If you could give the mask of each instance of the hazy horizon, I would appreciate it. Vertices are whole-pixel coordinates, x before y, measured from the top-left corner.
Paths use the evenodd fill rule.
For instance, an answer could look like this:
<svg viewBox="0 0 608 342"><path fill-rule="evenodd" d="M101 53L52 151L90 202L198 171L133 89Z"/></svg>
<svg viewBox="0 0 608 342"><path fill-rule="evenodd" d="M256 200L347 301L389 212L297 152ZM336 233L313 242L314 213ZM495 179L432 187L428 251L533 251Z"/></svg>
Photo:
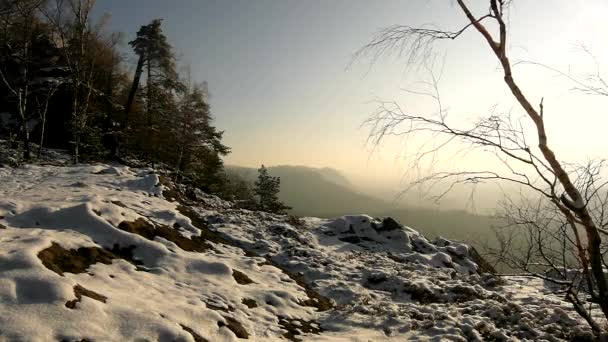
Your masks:
<svg viewBox="0 0 608 342"><path fill-rule="evenodd" d="M67 0L0 0L0 290L0 340L123 341L470 341L501 340L591 341L608 339L608 152L606 102L608 95L608 0Z"/></svg>
<svg viewBox="0 0 608 342"><path fill-rule="evenodd" d="M225 131L224 142L233 149L225 160L226 164L253 167L261 165L298 165L335 168L345 173L359 189L380 194L403 188L409 179L403 175L410 166L401 156L412 153L414 144L405 149L401 139L392 139L375 149L365 143L370 130L360 126L377 107L376 100L396 101L412 112L427 114L433 111L428 101L407 93L402 89L418 89L418 82L428 75L406 64L403 57L396 56L379 59L375 64L370 58L353 59L353 54L371 39L379 29L396 24L416 26L430 24L449 30L457 30L467 21L455 4L442 1L403 2L390 0L379 2L359 0L311 1L245 0L217 1L182 0L176 4L158 0L146 0L146 9L136 5L137 1L106 0L97 2L96 13L110 12L109 28L125 32L127 41L133 38L138 28L156 17L164 18L163 29L173 44L181 66L189 66L194 80L208 82L211 94L210 103L217 127ZM578 43L587 45L601 62L608 54L608 46L600 42L608 33L608 4L601 1L545 1L513 2L510 11L510 52L514 61L527 60L538 61L565 71L584 72L593 69L592 61L572 47ZM544 97L549 137L559 158L572 162L583 162L588 158L606 156L603 130L608 124L599 99L572 91L572 84L539 67L517 66L514 72L535 103ZM438 45L437 53L444 66L440 85L443 101L453 117L458 121L485 114L492 110L521 112L504 85L494 57L480 36L471 30L457 40ZM439 168L479 167L489 162L481 155L473 154L464 159L443 158ZM135 11L127 9L128 5L139 8Z"/></svg>

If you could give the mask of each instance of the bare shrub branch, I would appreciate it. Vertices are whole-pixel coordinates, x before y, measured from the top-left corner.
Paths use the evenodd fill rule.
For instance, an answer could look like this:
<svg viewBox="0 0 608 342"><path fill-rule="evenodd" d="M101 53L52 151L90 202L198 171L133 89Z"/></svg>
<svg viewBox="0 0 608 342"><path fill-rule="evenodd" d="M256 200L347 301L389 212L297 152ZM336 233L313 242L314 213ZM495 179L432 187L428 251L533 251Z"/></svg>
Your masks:
<svg viewBox="0 0 608 342"><path fill-rule="evenodd" d="M597 308L608 318L608 281L605 274L607 247L600 236L606 234L608 199L606 184L602 177L605 160L594 160L582 165L566 163L560 160L552 149L546 131L543 99L539 99L536 106L520 87L513 73L513 66L508 53L506 13L510 1L488 0L490 12L480 16L474 14L464 0L456 0L458 6L468 20L468 24L455 31L445 31L427 27L393 26L381 31L354 56L371 56L373 64L380 57L394 52L412 63L429 56L435 43L442 40L454 40L471 27L482 36L500 65L504 82L525 115L515 118L511 112L499 113L495 110L464 125L452 122L439 94L438 78L431 73L430 91L409 90L408 93L435 100L436 108L428 114L411 113L394 101L381 101L377 111L364 123L370 128L369 143L378 146L388 137L401 137L407 140L415 138L421 141L416 152L407 158L413 171L426 163L435 164L440 152L458 147L457 153L464 156L473 151L485 153L496 161L499 168L433 171L414 180L405 191L414 186L425 185L438 201L458 184L476 184L486 182L511 183L522 189L516 199L506 199L499 214L504 226L496 229L498 247L489 251L512 269L518 269L552 284L556 292L562 295L599 336L603 329L594 319L591 311ZM601 74L597 60L593 59L595 66L594 72L577 77L537 63L527 63L548 69L574 83L574 89L588 95L608 96L608 88ZM529 126L534 128L534 134L523 129ZM593 57L586 48L582 50Z"/></svg>

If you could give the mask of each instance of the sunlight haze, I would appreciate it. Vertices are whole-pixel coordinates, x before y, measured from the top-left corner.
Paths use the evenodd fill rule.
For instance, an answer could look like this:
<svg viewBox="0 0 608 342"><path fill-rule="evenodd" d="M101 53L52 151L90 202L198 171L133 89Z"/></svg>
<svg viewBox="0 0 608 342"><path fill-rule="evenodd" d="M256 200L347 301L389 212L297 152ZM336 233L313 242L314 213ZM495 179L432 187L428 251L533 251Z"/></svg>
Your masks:
<svg viewBox="0 0 608 342"><path fill-rule="evenodd" d="M377 100L395 101L409 111L425 114L434 112L434 104L420 97L408 94L401 89L419 89L417 82L429 76L419 69L408 66L404 56L392 55L375 60L364 56L353 61L353 54L371 39L379 29L396 24L411 26L433 24L443 29L458 30L467 20L452 1L421 1L313 0L209 1L185 0L173 2L148 0L145 8L130 12L122 0L98 1L97 13L112 12L109 26L128 33L127 40L152 17L164 18L166 33L179 53L178 64L190 66L194 79L209 82L212 111L219 129L225 130L225 142L232 150L225 160L226 164L257 167L262 163L269 165L300 165L335 168L344 172L361 188L379 193L394 194L405 186L404 172L411 166L399 156L411 154L416 145L411 143L406 149L401 139L390 139L376 149L365 143L370 129L360 126L377 108ZM608 54L604 40L608 33L608 5L603 1L544 1L514 1L510 10L510 48L513 60L537 61L565 72L582 73L594 71L593 60L576 49L576 44L584 44L602 62ZM608 124L603 100L573 92L571 83L538 66L520 65L515 68L516 76L536 105L543 96L549 134L559 158L574 162L597 156L606 156L605 128ZM435 50L440 64L445 63L439 87L444 105L456 121L487 114L495 105L498 111L511 111L518 116L523 114L504 85L494 56L478 33L468 30L458 40L438 43ZM468 158L451 161L449 167L485 165L489 161L483 156L472 155Z"/></svg>
<svg viewBox="0 0 608 342"><path fill-rule="evenodd" d="M0 0L0 341L227 341L608 341L608 0Z"/></svg>

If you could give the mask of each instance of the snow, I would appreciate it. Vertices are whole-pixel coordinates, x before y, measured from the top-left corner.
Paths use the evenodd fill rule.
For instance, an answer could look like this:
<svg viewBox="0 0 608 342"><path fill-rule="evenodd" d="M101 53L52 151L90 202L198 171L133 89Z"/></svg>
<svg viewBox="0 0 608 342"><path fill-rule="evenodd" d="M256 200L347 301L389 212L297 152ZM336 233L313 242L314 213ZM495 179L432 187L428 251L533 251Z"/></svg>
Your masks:
<svg viewBox="0 0 608 342"><path fill-rule="evenodd" d="M59 167L28 166L20 169L0 169L0 214L4 228L1 233L0 334L9 339L40 341L60 339L127 340L137 338L156 340L191 340L192 336L181 328L180 324L195 330L210 341L235 340L231 331L216 324L229 316L241 322L247 330L259 337L272 337L280 334L276 316L277 311L304 319L312 317L312 309L300 307L296 302L307 295L294 283L281 281L281 272L277 268L257 265L264 259L244 257L242 250L230 246L216 245L208 254L185 252L169 241L159 238L153 241L119 230L116 226L123 221L133 221L141 217L154 222L170 225L177 223L196 231L189 219L176 211L176 203L167 202L159 195L158 176L144 171L134 172L126 168L109 168L101 166ZM59 275L43 267L36 254L50 245L53 241L68 249L91 246L136 245L134 256L144 263L149 272L141 272L125 260L114 260L111 265L93 264L86 273ZM107 297L107 304L84 297L75 310L66 309L64 303L75 298L73 288L77 284ZM246 274L255 282L266 286L237 285L231 273L234 268ZM259 304L259 308L249 309L241 303L241 298L251 298ZM235 309L229 313L207 309L208 304ZM268 296L272 296L273 306L265 304ZM124 207L111 203L119 201Z"/></svg>
<svg viewBox="0 0 608 342"><path fill-rule="evenodd" d="M543 284L515 277L505 279L479 274L466 245L440 238L430 241L413 229L389 220L379 220L362 214L328 220L315 218L296 219L285 216L240 209L218 198L194 190L195 203L189 207L199 219L186 213L181 202L165 199L162 194L168 187L155 170L99 164L74 166L28 165L17 168L0 168L0 340L33 341L71 340L114 341L150 340L169 341L236 341L243 337L256 341L304 340L309 341L376 341L433 340L478 341L492 338L498 340L565 340L590 333L565 301L547 291ZM103 254L104 247L114 259L85 265L86 271L57 271L45 261L47 251L58 250L85 258ZM324 303L315 295L330 299Z"/></svg>

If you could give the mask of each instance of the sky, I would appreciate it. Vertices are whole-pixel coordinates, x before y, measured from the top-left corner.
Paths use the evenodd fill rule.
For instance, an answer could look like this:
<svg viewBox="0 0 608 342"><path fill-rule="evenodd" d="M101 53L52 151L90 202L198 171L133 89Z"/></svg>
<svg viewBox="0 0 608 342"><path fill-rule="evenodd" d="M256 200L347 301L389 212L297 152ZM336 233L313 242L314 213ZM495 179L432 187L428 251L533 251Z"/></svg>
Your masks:
<svg viewBox="0 0 608 342"><path fill-rule="evenodd" d="M376 149L366 143L370 131L361 125L378 107L378 100L396 101L410 112L430 114L435 108L428 100L407 93L403 89L416 90L429 74L407 63L403 56L393 55L374 61L370 58L353 59L354 53L371 39L379 29L395 24L417 26L431 24L443 29L458 30L467 20L453 1L403 0L133 0L97 0L96 14L111 13L108 29L125 33L129 41L140 27L155 18L163 18L163 29L174 47L180 65L189 67L194 80L208 82L211 95L210 102L217 127L225 132L225 143L233 149L225 163L245 166L274 165L302 165L337 168L362 185L396 189L403 186L403 175L410 165L401 157L410 153L415 146L407 146L399 139L390 140ZM608 3L598 0L537 0L533 1L514 1L509 14L509 50L514 60L538 61L563 70L583 73L592 70L592 61L574 47L580 43L589 47L600 61L608 61L608 45L604 43L608 32ZM607 141L604 133L607 126L606 99L584 96L571 90L572 85L541 68L522 65L515 68L515 75L535 104L544 96L549 138L560 158L575 161L597 156L606 156ZM499 110L521 112L504 86L497 62L479 35L470 29L457 40L437 45L438 65L443 65L440 85L442 101L452 117L461 120L487 114L495 105ZM473 156L457 163L475 167L488 162L483 156ZM486 10L485 2L474 1L477 14ZM136 58L131 58L130 65L134 68Z"/></svg>

